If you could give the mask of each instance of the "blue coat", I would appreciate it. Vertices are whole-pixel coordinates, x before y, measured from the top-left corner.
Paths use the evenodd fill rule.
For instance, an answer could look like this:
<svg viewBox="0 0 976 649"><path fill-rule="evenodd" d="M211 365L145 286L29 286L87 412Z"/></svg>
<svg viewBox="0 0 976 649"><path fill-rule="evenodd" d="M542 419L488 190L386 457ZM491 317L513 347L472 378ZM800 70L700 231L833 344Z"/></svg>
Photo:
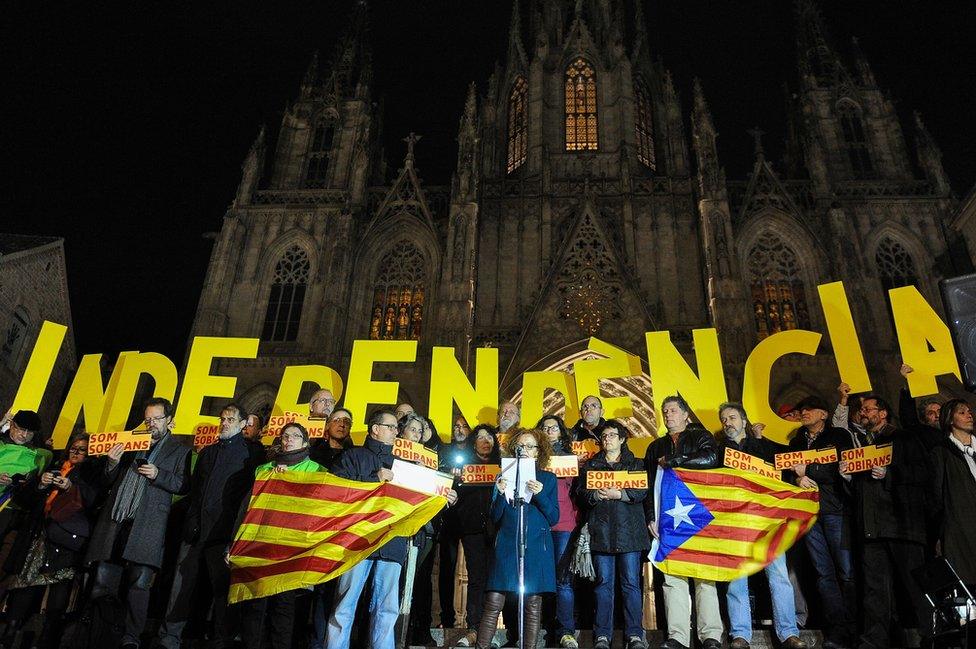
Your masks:
<svg viewBox="0 0 976 649"><path fill-rule="evenodd" d="M525 508L526 538L525 571L525 590L526 594L555 592L556 581L551 527L559 521L559 507L557 497L557 480L554 474L546 471L537 471L536 478L543 486L542 492L535 494ZM518 592L518 567L516 539L518 520L518 510L495 488L490 512L497 530L497 534L486 587L486 591Z"/></svg>

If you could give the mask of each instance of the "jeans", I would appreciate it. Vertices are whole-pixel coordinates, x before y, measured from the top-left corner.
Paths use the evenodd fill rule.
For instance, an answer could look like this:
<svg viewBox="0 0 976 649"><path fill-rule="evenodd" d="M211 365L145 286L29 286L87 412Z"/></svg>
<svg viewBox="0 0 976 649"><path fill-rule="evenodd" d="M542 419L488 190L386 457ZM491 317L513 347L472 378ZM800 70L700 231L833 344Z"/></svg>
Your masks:
<svg viewBox="0 0 976 649"><path fill-rule="evenodd" d="M553 531L552 536L554 544L554 559L556 566L556 620L555 638L559 639L566 634L574 634L576 627L574 615L575 600L571 574L566 570L561 570L560 566L566 566L571 558L565 555L573 553L575 549L569 545L572 532L564 531Z"/></svg>
<svg viewBox="0 0 976 649"><path fill-rule="evenodd" d="M609 554L593 552L592 557L597 578L597 584L595 588L596 602L596 609L593 638L605 637L612 638L613 632L615 578L619 572L624 614L624 638L645 637L642 625L642 605L640 552Z"/></svg>
<svg viewBox="0 0 976 649"><path fill-rule="evenodd" d="M95 599L110 595L114 596L118 594L120 584L124 585L126 590L124 601L125 608L124 619L124 632L121 639L121 644L139 642L139 638L145 628L150 600L150 591L157 571L151 566L129 562L120 565L112 562L102 561L97 564L91 598Z"/></svg>
<svg viewBox="0 0 976 649"><path fill-rule="evenodd" d="M340 648L349 647L358 601L368 578L373 572L373 592L369 607L370 627L370 645L372 649L395 649L395 636L394 629L399 613L399 583L402 566L398 563L373 559L365 559L338 578L335 597L335 605L329 624L326 646L330 648Z"/></svg>
<svg viewBox="0 0 976 649"><path fill-rule="evenodd" d="M781 643L791 636L799 636L796 618L794 592L787 569L786 555L782 554L764 569L771 593L774 625L777 636ZM727 601L730 626L729 635L730 639L741 638L752 641L752 625L748 577L744 577L729 583L727 593Z"/></svg>
<svg viewBox="0 0 976 649"><path fill-rule="evenodd" d="M852 572L851 551L843 546L843 532L845 521L841 514L821 514L817 521L805 538L807 548L817 573L817 587L823 603L827 629L824 635L831 640L845 645L851 640L854 632L852 611L856 610Z"/></svg>

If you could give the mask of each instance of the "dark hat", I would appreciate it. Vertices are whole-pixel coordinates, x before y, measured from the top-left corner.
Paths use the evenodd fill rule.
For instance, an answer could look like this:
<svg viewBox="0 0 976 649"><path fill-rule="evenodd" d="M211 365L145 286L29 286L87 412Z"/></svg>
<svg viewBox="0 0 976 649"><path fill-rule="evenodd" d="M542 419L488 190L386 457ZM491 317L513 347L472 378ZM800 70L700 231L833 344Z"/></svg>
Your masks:
<svg viewBox="0 0 976 649"><path fill-rule="evenodd" d="M28 410L20 410L12 419L13 423L16 423L18 427L24 430L36 433L39 432L42 426L41 420L39 416L36 412Z"/></svg>
<svg viewBox="0 0 976 649"><path fill-rule="evenodd" d="M822 410L828 413L830 412L830 407L826 400L818 396L810 395L799 402L796 406L796 411L811 410Z"/></svg>

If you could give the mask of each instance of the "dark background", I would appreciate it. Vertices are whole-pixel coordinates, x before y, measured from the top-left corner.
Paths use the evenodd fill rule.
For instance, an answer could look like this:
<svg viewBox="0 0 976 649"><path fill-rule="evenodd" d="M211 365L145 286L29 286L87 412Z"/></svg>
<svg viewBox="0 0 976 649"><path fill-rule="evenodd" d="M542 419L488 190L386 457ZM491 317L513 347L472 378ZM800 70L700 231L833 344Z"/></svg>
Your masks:
<svg viewBox="0 0 976 649"><path fill-rule="evenodd" d="M7 3L0 31L0 134L0 194L5 215L0 231L65 237L70 293L78 352L161 351L180 363L212 245L202 234L216 231L238 183L241 162L262 121L275 131L285 103L294 97L313 50L320 49L325 66L352 7L351 1L294 3L180 2L37 2L32 0ZM385 100L385 144L391 172L399 166L405 148L401 140L411 129L424 137L417 147L417 163L427 183L447 184L456 158L455 135L468 83L475 80L483 93L494 62L505 57L511 3L494 0L375 0L370 3L376 96ZM785 0L657 0L646 6L652 48L672 71L688 116L692 78L700 76L720 134L720 155L731 180L752 168L752 140L745 130L757 124L765 130L767 155L778 160L785 131L784 82L796 87L792 3ZM976 81L972 36L976 31L976 12L968 2L826 0L821 4L833 39L846 53L851 35L857 35L881 85L892 94L911 140L911 110L919 110L945 155L944 163L957 194L965 195L976 178L974 152Z"/></svg>

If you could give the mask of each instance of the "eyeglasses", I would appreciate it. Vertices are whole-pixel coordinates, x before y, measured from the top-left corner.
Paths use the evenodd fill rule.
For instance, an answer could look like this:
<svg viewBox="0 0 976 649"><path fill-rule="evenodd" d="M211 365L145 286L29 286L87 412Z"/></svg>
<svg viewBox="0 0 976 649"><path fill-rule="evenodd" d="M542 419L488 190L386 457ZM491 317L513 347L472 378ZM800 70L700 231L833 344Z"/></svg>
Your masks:
<svg viewBox="0 0 976 649"><path fill-rule="evenodd" d="M550 426L544 426L542 427L542 431L547 433L552 432L559 432L560 430L558 425L552 425Z"/></svg>
<svg viewBox="0 0 976 649"><path fill-rule="evenodd" d="M620 433L614 432L605 432L600 435L601 439L611 438L614 437L618 437Z"/></svg>
<svg viewBox="0 0 976 649"><path fill-rule="evenodd" d="M540 447L536 444L521 444L522 448L527 449L537 449Z"/></svg>
<svg viewBox="0 0 976 649"><path fill-rule="evenodd" d="M334 404L335 400L333 399L321 398L313 400L312 401L311 403L315 403L319 402L330 403Z"/></svg>
<svg viewBox="0 0 976 649"><path fill-rule="evenodd" d="M82 446L78 447L72 447L67 450L71 454L87 454L88 450L87 446Z"/></svg>
<svg viewBox="0 0 976 649"><path fill-rule="evenodd" d="M580 409L584 411L594 409L599 409L600 405L596 403L590 403L586 404L582 404Z"/></svg>
<svg viewBox="0 0 976 649"><path fill-rule="evenodd" d="M392 429L397 429L399 425L395 424L381 423L378 423L373 425L382 426Z"/></svg>
<svg viewBox="0 0 976 649"><path fill-rule="evenodd" d="M282 439L288 438L287 439L299 440L303 440L304 436L299 432L287 432L280 435Z"/></svg>
<svg viewBox="0 0 976 649"><path fill-rule="evenodd" d="M169 416L165 415L164 416L154 417L147 417L143 420L146 424L150 424L156 422L162 422L169 418Z"/></svg>
<svg viewBox="0 0 976 649"><path fill-rule="evenodd" d="M861 406L860 411L863 412L879 411L881 409L877 407Z"/></svg>

